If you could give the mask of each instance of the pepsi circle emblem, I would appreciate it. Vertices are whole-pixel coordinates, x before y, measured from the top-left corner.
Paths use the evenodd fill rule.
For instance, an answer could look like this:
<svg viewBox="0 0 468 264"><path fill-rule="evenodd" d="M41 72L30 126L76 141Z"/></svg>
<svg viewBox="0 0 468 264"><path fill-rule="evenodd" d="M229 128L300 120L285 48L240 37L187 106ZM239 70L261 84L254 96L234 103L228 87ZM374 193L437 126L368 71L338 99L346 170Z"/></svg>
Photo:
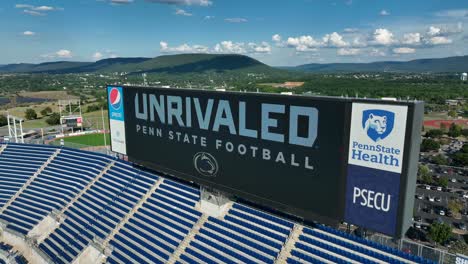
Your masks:
<svg viewBox="0 0 468 264"><path fill-rule="evenodd" d="M120 90L116 88L112 88L109 94L110 105L111 105L114 110L118 110L121 108L122 102L122 98Z"/></svg>

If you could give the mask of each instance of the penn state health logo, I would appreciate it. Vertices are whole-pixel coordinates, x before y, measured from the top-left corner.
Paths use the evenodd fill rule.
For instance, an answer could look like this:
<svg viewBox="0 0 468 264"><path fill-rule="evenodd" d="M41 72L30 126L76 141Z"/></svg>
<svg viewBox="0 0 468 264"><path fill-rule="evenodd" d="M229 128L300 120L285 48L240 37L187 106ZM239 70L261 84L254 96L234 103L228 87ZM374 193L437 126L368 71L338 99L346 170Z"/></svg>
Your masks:
<svg viewBox="0 0 468 264"><path fill-rule="evenodd" d="M370 110L364 110L362 117L362 125L364 130L369 138L376 142L384 139L391 134L394 126L395 113L389 111L376 109L372 109Z"/></svg>
<svg viewBox="0 0 468 264"><path fill-rule="evenodd" d="M109 98L110 102L111 105L114 110L118 110L121 108L122 102L122 98L121 93L119 89L114 87L115 88L112 88L109 94Z"/></svg>

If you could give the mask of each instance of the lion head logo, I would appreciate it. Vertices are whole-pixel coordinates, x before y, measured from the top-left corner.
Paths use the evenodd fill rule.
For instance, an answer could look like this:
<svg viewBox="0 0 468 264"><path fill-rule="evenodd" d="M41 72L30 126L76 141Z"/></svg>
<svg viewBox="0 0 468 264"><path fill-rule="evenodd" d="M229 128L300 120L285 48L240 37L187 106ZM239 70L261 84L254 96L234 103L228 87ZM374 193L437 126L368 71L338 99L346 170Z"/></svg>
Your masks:
<svg viewBox="0 0 468 264"><path fill-rule="evenodd" d="M394 124L394 120L395 114L392 112L384 110L373 109L371 110L367 110L363 111L363 116L362 125L364 130L367 134L373 141L377 142L387 137L392 132Z"/></svg>

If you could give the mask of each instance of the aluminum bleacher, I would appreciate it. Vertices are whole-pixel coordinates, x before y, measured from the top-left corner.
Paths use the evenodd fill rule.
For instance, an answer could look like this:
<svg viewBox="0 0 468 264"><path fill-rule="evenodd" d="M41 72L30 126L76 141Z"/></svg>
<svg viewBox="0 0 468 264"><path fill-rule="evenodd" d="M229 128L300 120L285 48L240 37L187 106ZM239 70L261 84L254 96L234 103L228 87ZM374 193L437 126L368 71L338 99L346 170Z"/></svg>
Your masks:
<svg viewBox="0 0 468 264"><path fill-rule="evenodd" d="M111 248L102 261L109 263L313 263L433 263L427 260L321 225L309 227L239 203L234 203L223 217L209 217L198 210L199 189L155 175L133 165L105 155L63 148L19 194L15 196L25 183L56 151L55 147L9 144L0 155L0 205L4 205L11 199L10 203L0 214L0 219L7 223L6 230L12 230L27 237L29 232L54 210L62 213L62 223L35 246L52 263L73 263L89 246L101 243Z"/></svg>
<svg viewBox="0 0 468 264"><path fill-rule="evenodd" d="M3 151L0 156L0 208L2 208L7 202L24 184L48 159L55 151L57 149L51 147L28 145L17 145L9 144Z"/></svg>
<svg viewBox="0 0 468 264"><path fill-rule="evenodd" d="M118 162L65 212L65 221L46 239L39 246L51 259L57 263L68 263L75 259L84 248L96 237L104 240L117 225L132 209L137 202L145 193L146 188L158 179L142 173L121 162Z"/></svg>
<svg viewBox="0 0 468 264"><path fill-rule="evenodd" d="M54 158L36 178L31 183L25 191L21 193L3 213L2 218L8 220L9 224L8 227L26 235L29 231L54 209L59 210L64 206L93 178L109 163L110 158L101 157L91 153L77 152L64 149L58 156Z"/></svg>
<svg viewBox="0 0 468 264"><path fill-rule="evenodd" d="M179 245L201 215L201 213L193 209L195 204L199 198L198 190L192 189L182 185L166 180L138 211L134 216L115 237L110 243L114 248L112 255L106 260L110 263L128 263L132 262L143 263L166 263Z"/></svg>

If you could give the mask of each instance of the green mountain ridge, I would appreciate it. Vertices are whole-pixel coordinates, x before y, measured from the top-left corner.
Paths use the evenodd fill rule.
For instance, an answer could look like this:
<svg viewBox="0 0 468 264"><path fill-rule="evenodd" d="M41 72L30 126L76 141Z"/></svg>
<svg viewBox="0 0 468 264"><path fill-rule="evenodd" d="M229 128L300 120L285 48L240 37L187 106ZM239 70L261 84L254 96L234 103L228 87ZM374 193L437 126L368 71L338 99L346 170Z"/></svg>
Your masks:
<svg viewBox="0 0 468 264"><path fill-rule="evenodd" d="M294 67L281 67L284 69L304 72L325 73L332 73L345 72L349 73L358 72L392 72L399 73L410 72L419 73L428 72L426 73L435 72L468 72L468 55L465 56L460 56L443 58L425 59L420 59L408 61L388 61L365 63L341 63L319 64L314 63L301 65Z"/></svg>
<svg viewBox="0 0 468 264"><path fill-rule="evenodd" d="M213 71L219 72L230 71L246 71L258 73L273 72L278 72L282 70L271 67L258 61L248 56L232 54L179 54L177 55L165 55L154 58L118 58L106 59L95 62L68 62L64 61L35 64L11 64L0 67L0 73L49 73L54 74L77 73L106 73L115 72L140 73L190 73L195 72L199 73Z"/></svg>
<svg viewBox="0 0 468 264"><path fill-rule="evenodd" d="M272 67L245 55L229 54L178 54L176 55L164 55L153 58L115 58L105 59L94 62L80 62L62 61L37 64L24 63L3 65L0 66L0 73L41 73L56 74L79 73L100 73L123 72L131 74L152 73L184 74L188 73L225 72L243 72L269 74L282 74L290 72L315 73L345 73L368 72L421 73L434 73L468 72L468 56L462 56L432 59L422 59L407 61L388 61L365 63L341 63L319 64L308 64L291 67Z"/></svg>

